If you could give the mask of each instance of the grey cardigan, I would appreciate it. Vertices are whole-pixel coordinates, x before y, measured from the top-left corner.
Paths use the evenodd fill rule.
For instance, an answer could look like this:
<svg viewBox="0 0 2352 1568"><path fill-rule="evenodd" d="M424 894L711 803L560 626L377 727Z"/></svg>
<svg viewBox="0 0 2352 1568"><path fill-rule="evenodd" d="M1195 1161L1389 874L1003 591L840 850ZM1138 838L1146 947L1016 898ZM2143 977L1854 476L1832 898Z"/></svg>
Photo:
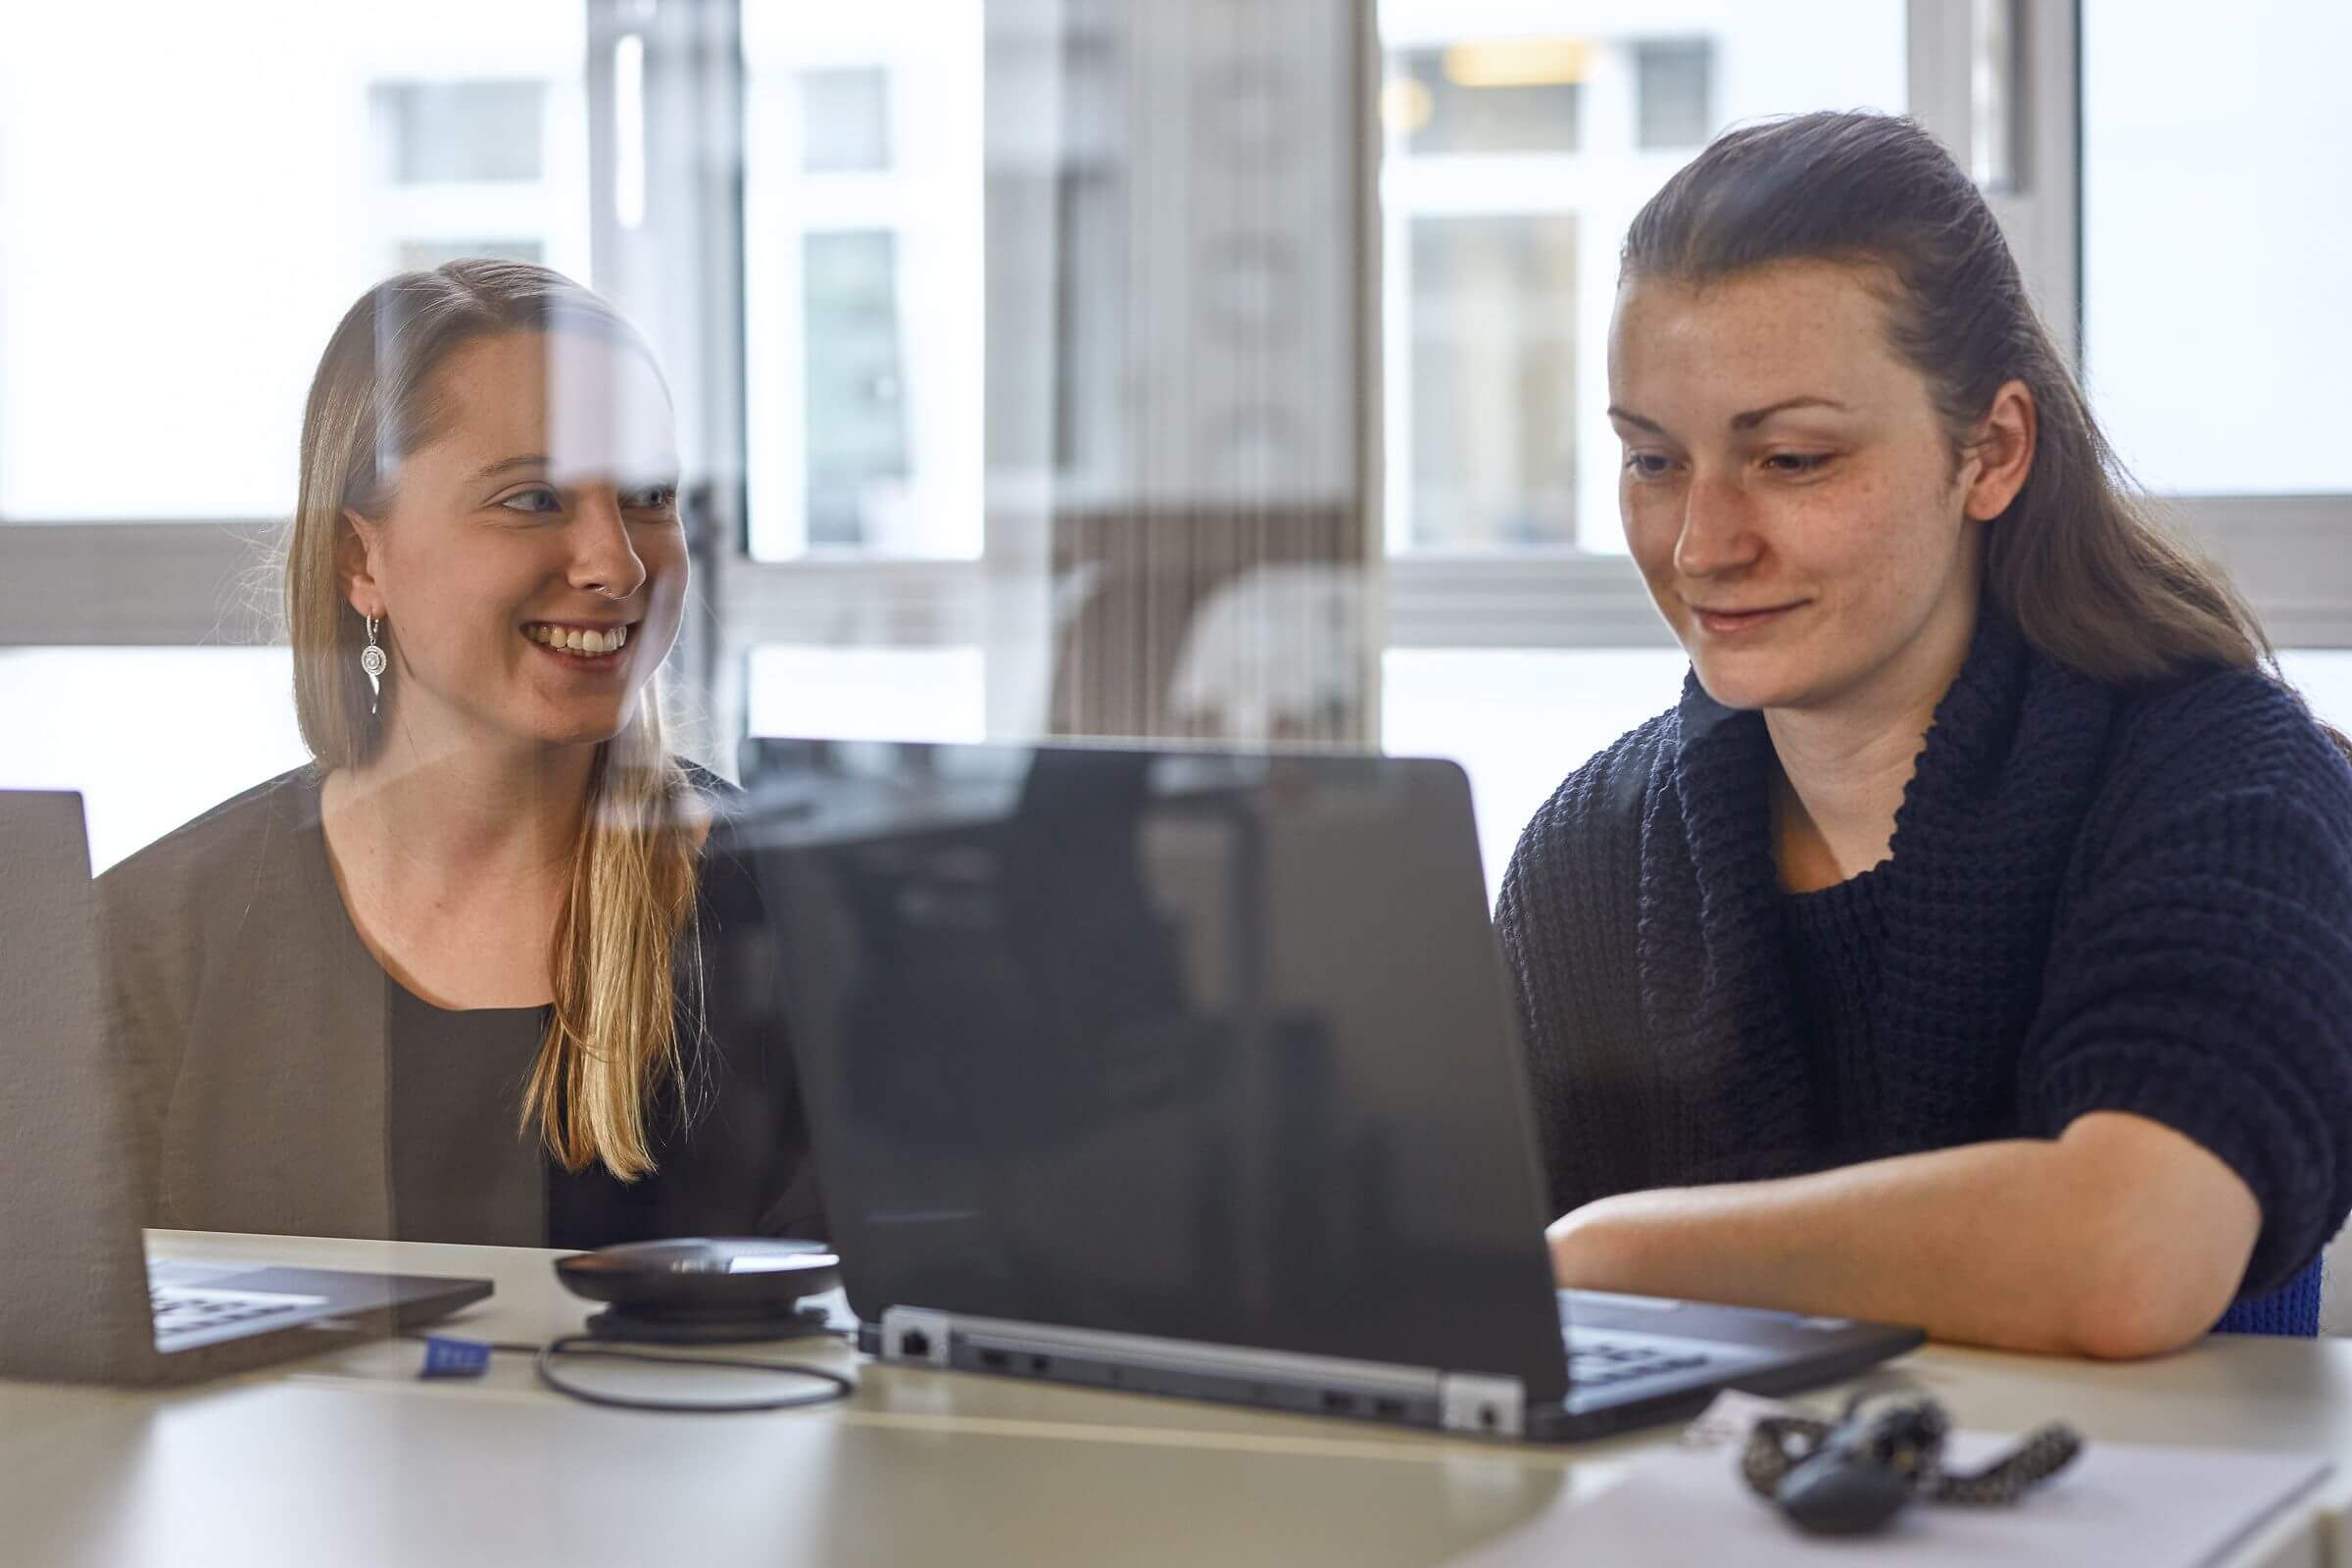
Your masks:
<svg viewBox="0 0 2352 1568"><path fill-rule="evenodd" d="M394 1236L389 1176L386 976L354 930L324 858L318 774L306 769L284 774L223 804L112 868L97 880L119 1019L137 1076L136 1107L157 1226L372 1238Z"/></svg>
<svg viewBox="0 0 2352 1568"><path fill-rule="evenodd" d="M112 868L97 881L119 1019L132 1061L152 1224L168 1227L369 1238L403 1237L395 1172L417 1167L414 1150L396 1160L392 1135L398 1116L394 983L359 938L333 880L319 819L320 774L303 767L247 790ZM755 883L714 835L705 852L696 935L711 976L710 1051L689 1054L688 1110L657 1101L657 1175L624 1186L596 1168L573 1174L546 1164L546 1234L535 1215L494 1239L528 1245L588 1246L663 1234L821 1233L822 1222L789 1053L771 1016L773 964ZM527 1143L486 1152L488 1161L544 1160ZM506 1020L526 1042L537 1037L531 1014L517 1008ZM410 1003L410 1019L435 1009Z"/></svg>

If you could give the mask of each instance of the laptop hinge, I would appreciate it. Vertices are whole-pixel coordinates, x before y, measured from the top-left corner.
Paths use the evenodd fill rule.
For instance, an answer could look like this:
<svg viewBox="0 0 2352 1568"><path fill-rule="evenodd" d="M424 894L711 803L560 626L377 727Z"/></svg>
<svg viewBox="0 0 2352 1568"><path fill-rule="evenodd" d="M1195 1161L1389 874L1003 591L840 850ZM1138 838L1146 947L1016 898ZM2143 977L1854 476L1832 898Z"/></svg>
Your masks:
<svg viewBox="0 0 2352 1568"><path fill-rule="evenodd" d="M1523 1435L1526 1405L1525 1386L1515 1377L1475 1374L1449 1373L1440 1376L1440 1421L1445 1430L1486 1435L1516 1437Z"/></svg>
<svg viewBox="0 0 2352 1568"><path fill-rule="evenodd" d="M1428 1427L1439 1425L1441 1373L1436 1369L1306 1353L956 1314L932 1308L895 1306L886 1308L861 1345L885 1361L1031 1376L1133 1392L1226 1399L1283 1409L1355 1415ZM1476 1430L1518 1431L1519 1417L1515 1406L1506 1425L1499 1409L1492 1426L1480 1425L1480 1412L1470 1414Z"/></svg>

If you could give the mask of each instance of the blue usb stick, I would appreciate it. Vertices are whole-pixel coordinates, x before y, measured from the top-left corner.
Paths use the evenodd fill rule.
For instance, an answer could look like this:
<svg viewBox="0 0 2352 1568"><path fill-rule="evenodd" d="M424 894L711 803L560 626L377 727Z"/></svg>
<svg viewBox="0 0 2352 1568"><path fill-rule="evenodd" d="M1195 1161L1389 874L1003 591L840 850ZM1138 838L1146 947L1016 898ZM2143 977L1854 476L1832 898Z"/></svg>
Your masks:
<svg viewBox="0 0 2352 1568"><path fill-rule="evenodd" d="M480 1377L488 1369L492 1348L487 1343L439 1335L426 1336L424 1360L418 1375L422 1378Z"/></svg>

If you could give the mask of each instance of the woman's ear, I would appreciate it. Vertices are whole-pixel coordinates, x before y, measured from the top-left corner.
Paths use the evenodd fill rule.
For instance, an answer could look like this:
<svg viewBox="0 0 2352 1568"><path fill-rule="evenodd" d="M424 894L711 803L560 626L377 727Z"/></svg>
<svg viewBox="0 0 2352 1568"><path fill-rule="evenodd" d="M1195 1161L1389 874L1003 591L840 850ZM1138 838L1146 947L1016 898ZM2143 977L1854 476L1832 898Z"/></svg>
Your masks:
<svg viewBox="0 0 2352 1568"><path fill-rule="evenodd" d="M377 525L354 510L346 509L342 514L345 525L337 542L337 570L345 598L361 615L377 618L384 616L384 597L374 569L380 533Z"/></svg>
<svg viewBox="0 0 2352 1568"><path fill-rule="evenodd" d="M2037 410L2033 392L2023 380L2011 379L1996 391L1991 407L1975 431L1969 452L1978 465L1965 493L1963 513L1971 520L1989 521L2008 509L2029 477L2034 457L2037 434Z"/></svg>

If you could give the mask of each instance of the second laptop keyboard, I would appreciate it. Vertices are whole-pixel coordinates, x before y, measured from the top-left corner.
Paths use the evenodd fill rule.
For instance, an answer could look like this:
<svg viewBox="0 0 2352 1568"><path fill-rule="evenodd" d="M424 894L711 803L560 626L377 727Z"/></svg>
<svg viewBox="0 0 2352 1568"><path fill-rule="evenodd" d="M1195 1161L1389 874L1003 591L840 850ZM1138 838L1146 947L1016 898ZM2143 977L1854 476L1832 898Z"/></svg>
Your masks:
<svg viewBox="0 0 2352 1568"><path fill-rule="evenodd" d="M1639 1344L1592 1340L1578 1336L1566 1340L1570 1388L1590 1390L1662 1373L1682 1371L1705 1365L1711 1359L1704 1351L1673 1349Z"/></svg>

